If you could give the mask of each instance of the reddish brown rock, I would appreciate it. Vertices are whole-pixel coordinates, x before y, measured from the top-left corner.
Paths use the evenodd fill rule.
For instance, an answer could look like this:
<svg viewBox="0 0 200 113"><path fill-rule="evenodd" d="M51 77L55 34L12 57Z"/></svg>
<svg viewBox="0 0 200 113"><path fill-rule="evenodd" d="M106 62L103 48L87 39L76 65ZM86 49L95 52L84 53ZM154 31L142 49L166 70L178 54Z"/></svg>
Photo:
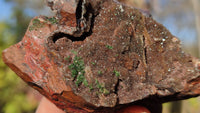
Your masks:
<svg viewBox="0 0 200 113"><path fill-rule="evenodd" d="M136 9L111 0L99 0L95 1L89 0L76 1L72 0L64 1L66 0L57 1L47 0L48 4L52 9L57 11L56 17L48 17L42 16L33 18L25 35L22 41L3 51L3 59L6 64L31 86L48 98L60 108L68 113L109 112L107 113L115 112L122 107L134 104L145 106L150 109L152 113L157 113L161 112L161 103L176 100L184 99L200 95L200 89L199 60L183 52L180 47L180 41L165 28L150 17L144 15Z"/></svg>

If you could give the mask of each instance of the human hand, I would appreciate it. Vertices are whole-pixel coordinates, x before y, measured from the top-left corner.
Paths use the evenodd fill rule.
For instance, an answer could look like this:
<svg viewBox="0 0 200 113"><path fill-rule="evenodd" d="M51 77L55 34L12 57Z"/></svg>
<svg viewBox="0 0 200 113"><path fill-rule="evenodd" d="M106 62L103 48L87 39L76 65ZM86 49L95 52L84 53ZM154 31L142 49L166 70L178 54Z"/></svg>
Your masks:
<svg viewBox="0 0 200 113"><path fill-rule="evenodd" d="M120 111L116 113L152 113L146 108L141 106L133 105L135 106L130 106L123 109L119 110Z"/></svg>
<svg viewBox="0 0 200 113"><path fill-rule="evenodd" d="M43 97L36 111L36 113L66 113L64 111L60 109L54 104L47 99L48 98Z"/></svg>
<svg viewBox="0 0 200 113"><path fill-rule="evenodd" d="M60 109L55 105L47 99L43 97L36 111L36 113L66 113ZM150 113L150 111L144 107L140 106L130 106L128 107L118 111L117 113Z"/></svg>

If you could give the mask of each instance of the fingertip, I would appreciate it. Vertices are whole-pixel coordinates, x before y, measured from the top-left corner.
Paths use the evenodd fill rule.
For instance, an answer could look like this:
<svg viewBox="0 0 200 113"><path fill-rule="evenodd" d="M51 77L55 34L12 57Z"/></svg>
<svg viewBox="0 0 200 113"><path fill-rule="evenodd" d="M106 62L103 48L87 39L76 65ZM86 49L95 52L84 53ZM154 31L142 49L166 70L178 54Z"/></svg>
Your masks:
<svg viewBox="0 0 200 113"><path fill-rule="evenodd" d="M142 106L133 105L135 106L131 106L124 108L117 113L151 113L148 109Z"/></svg>
<svg viewBox="0 0 200 113"><path fill-rule="evenodd" d="M36 113L66 113L60 109L54 104L47 99L48 98L43 97L36 111Z"/></svg>

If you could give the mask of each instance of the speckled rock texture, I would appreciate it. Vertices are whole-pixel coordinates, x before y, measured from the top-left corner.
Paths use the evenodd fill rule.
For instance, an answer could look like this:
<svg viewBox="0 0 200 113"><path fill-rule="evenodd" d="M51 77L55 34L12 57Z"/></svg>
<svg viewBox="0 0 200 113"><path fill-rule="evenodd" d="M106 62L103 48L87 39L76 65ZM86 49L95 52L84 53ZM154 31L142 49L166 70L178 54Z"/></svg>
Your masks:
<svg viewBox="0 0 200 113"><path fill-rule="evenodd" d="M92 112L97 113L115 113L122 107L135 104L145 106L150 109L152 113L161 113L161 103L176 100L185 99L200 95L200 76L199 71L200 67L199 60L184 52L180 49L180 41L168 31L165 27L153 20L151 16L143 13L139 10L112 0L47 0L47 4L51 7L51 9L57 12L54 17L39 16L32 19L23 40L7 49L3 53L3 60L14 72L32 87L48 98L60 108L69 113L88 113Z"/></svg>

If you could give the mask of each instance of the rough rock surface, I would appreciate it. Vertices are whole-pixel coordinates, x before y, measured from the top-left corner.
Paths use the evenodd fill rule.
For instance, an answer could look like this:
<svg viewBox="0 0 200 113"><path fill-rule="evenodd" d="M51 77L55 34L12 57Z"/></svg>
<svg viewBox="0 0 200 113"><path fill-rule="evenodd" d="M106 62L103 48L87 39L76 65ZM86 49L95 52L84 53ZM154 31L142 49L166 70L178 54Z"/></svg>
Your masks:
<svg viewBox="0 0 200 113"><path fill-rule="evenodd" d="M55 17L49 17L41 16L33 18L22 41L17 44L10 47L3 52L3 61L19 76L30 85L52 101L59 107L68 113L109 112L114 112L124 106L135 104L141 104L149 108L153 113L160 112L160 108L155 110L151 105L161 105L161 103L176 100L197 96L200 94L200 78L199 69L200 65L198 60L190 55L183 52L180 47L180 41L174 36L164 27L149 16L143 14L138 10L115 1L109 0L47 0L48 5L57 13Z"/></svg>

